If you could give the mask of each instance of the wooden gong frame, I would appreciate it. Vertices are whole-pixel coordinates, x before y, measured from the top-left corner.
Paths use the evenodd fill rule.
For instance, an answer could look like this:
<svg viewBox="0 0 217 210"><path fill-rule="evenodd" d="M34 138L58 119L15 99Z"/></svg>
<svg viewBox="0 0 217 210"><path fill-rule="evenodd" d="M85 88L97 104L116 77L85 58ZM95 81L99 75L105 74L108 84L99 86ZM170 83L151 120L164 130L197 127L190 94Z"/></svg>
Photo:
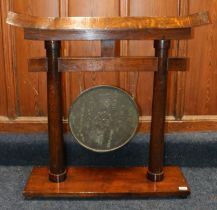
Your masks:
<svg viewBox="0 0 217 210"><path fill-rule="evenodd" d="M177 196L186 197L190 194L190 189L179 167L164 167L163 163L164 155L164 131L167 89L167 77L168 71L185 71L187 68L187 58L174 58L168 57L168 53L171 40L190 39L191 37L192 27L198 26L209 23L208 13L198 13L190 16L182 17L70 17L62 18L46 17L36 17L9 12L7 20L8 24L24 28L24 38L30 40L45 40L46 58L33 58L29 60L29 71L34 72L47 71L48 113L49 151L50 162L48 167L34 167L24 190L24 196L29 198L36 197L110 197L130 196L149 197ZM64 71L126 71L154 71L154 83L152 113L151 132L148 167L109 168L79 167L66 167L64 160L63 126L62 125L61 72ZM101 40L101 57L87 58L65 58L60 56L61 40ZM154 40L155 56L151 57L120 57L118 49L118 40L144 40Z"/></svg>

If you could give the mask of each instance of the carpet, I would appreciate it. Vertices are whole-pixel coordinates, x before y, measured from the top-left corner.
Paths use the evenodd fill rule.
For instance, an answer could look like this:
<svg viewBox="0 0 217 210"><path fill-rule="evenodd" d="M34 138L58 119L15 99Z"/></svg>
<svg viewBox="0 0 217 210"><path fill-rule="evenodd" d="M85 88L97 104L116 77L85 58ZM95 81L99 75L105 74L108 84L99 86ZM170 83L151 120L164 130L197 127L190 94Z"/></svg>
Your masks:
<svg viewBox="0 0 217 210"><path fill-rule="evenodd" d="M0 210L13 209L29 209L27 210L36 209L70 209L74 210L85 209L90 210L95 209L122 210L159 209L187 209L192 210L217 209L217 133L182 133L180 134L172 134L166 135L165 140L166 144L165 149L165 165L177 165L181 166L191 188L191 195L186 199L169 198L161 199L106 199L42 199L26 200L22 195L23 188L33 165L47 165L48 161L48 143L46 134L0 134L0 173L1 177L0 182ZM70 134L65 134L65 140L67 155L67 165L84 166L88 165L95 166L138 166L147 165L149 139L149 135L139 134L128 144L124 147L116 151L105 154L99 154L86 150L75 142L72 138Z"/></svg>

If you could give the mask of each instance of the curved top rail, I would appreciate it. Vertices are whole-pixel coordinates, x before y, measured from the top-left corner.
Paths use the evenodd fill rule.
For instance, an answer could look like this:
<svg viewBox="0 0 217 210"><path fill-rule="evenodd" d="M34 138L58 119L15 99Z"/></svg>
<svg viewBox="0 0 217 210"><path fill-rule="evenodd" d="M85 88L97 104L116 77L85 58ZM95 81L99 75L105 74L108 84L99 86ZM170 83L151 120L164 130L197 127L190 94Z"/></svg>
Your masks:
<svg viewBox="0 0 217 210"><path fill-rule="evenodd" d="M39 17L21 14L19 14L12 12L8 12L7 23L11 25L25 28L34 29L59 30L105 30L119 30L149 29L166 29L185 28L189 28L206 24L210 23L209 19L208 12L200 12L189 16L179 17Z"/></svg>

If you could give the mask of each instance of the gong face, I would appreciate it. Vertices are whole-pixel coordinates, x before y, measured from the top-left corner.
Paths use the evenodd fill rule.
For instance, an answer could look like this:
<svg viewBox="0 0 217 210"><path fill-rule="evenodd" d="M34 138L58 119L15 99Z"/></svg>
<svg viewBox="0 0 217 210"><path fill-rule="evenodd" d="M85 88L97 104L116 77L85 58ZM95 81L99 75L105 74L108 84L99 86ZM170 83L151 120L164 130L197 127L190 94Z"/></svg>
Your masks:
<svg viewBox="0 0 217 210"><path fill-rule="evenodd" d="M134 135L137 129L138 125L139 117L138 110L136 104L130 95L124 91L118 88L110 86L98 86L87 90L80 95L74 102L70 108L69 115L69 123L70 129L77 142L86 148L98 152L106 152L114 150L119 148L126 144Z"/></svg>

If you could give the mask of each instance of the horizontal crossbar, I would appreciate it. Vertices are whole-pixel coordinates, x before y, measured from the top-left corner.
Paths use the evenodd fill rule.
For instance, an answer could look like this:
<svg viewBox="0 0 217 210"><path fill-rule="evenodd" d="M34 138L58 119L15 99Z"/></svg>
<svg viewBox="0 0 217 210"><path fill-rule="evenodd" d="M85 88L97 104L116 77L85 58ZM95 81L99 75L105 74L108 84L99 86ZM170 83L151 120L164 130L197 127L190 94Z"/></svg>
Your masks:
<svg viewBox="0 0 217 210"><path fill-rule="evenodd" d="M82 71L87 72L91 71L100 72L112 72L116 71L125 72L129 72L138 71L136 72L145 71L157 71L158 65L158 57L111 57L113 58L108 57L104 57L78 58L62 57L58 59L58 66L60 72L71 71L71 72ZM187 58L173 57L168 58L168 71L187 71L187 66L188 60ZM28 61L29 71L32 72L47 72L47 58L33 58Z"/></svg>

